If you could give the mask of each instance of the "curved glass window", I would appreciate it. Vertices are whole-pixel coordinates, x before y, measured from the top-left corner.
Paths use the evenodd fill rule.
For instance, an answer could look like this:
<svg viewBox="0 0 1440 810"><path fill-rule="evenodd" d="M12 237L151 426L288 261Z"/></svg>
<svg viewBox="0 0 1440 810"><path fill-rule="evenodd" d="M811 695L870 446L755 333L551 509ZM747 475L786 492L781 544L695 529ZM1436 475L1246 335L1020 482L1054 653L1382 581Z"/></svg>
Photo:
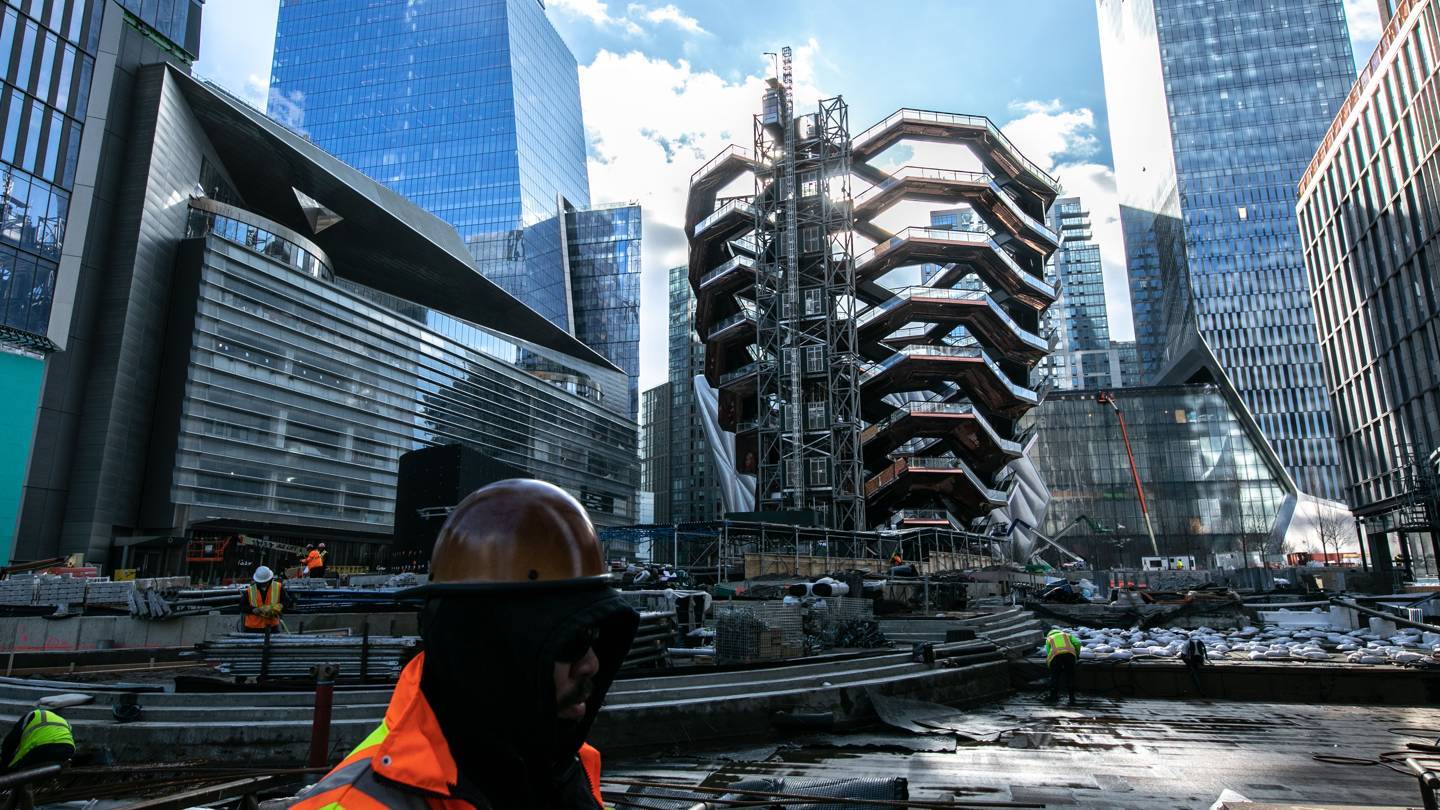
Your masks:
<svg viewBox="0 0 1440 810"><path fill-rule="evenodd" d="M257 226L215 213L191 207L187 224L186 237L190 238L214 235L235 244L290 265L301 272L318 279L334 281L333 271L318 257L291 241Z"/></svg>

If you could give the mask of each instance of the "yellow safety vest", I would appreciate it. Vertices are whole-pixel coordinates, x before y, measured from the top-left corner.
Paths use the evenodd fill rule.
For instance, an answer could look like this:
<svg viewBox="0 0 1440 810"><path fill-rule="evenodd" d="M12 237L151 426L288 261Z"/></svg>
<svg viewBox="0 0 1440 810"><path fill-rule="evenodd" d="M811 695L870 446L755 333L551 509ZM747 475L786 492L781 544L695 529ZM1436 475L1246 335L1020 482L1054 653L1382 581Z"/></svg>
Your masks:
<svg viewBox="0 0 1440 810"><path fill-rule="evenodd" d="M269 584L262 599L262 593L255 583L248 586L247 595L248 602L253 609L266 605L273 605L280 606L281 590L280 581L272 580ZM267 617L251 613L246 613L243 618L243 626L249 629L261 629L278 627L280 623L278 616Z"/></svg>
<svg viewBox="0 0 1440 810"><path fill-rule="evenodd" d="M39 746L51 744L62 744L74 749L74 739L70 724L61 716L48 710L38 709L31 712L26 718L16 752L6 767L15 767L26 755Z"/></svg>
<svg viewBox="0 0 1440 810"><path fill-rule="evenodd" d="M1046 656L1047 666L1058 655L1069 655L1078 657L1078 646L1068 632L1056 630L1048 634L1046 640Z"/></svg>

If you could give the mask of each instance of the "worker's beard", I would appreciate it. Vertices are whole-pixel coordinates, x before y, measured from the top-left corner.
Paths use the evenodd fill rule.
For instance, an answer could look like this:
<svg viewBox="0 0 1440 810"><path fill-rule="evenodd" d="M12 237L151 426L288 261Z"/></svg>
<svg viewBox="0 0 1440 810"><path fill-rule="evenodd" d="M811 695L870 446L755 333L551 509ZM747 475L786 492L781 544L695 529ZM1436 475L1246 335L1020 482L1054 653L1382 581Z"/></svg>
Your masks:
<svg viewBox="0 0 1440 810"><path fill-rule="evenodd" d="M589 700L595 689L594 678L586 676L571 688L559 696L556 701L557 712L561 709L579 703L584 703Z"/></svg>

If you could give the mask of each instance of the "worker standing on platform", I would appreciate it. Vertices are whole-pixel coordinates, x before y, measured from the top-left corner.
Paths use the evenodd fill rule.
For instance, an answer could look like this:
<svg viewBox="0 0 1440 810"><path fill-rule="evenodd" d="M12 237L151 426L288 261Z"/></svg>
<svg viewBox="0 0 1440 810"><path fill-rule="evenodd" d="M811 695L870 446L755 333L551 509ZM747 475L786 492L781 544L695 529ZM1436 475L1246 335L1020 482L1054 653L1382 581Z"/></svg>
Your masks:
<svg viewBox="0 0 1440 810"><path fill-rule="evenodd" d="M1078 660L1079 645L1075 637L1066 630L1056 628L1047 635L1045 644L1047 665L1050 675L1050 690L1048 698L1050 702L1058 701L1062 685L1068 692L1068 705L1075 705L1075 672Z"/></svg>
<svg viewBox="0 0 1440 810"><path fill-rule="evenodd" d="M426 597L420 624L426 650L403 670L382 724L329 774L299 797L298 810L354 810L380 807L481 808L602 808L599 752L584 742L638 627L638 617L611 586L596 533L583 507L573 497L551 484L529 479L502 481L476 491L457 506L442 528L432 554L429 583L411 592Z"/></svg>
<svg viewBox="0 0 1440 810"><path fill-rule="evenodd" d="M328 553L325 543L322 542L317 545L316 550L318 557L318 565L310 572L310 576L314 577L323 578L327 575Z"/></svg>
<svg viewBox="0 0 1440 810"><path fill-rule="evenodd" d="M243 629L247 632L261 632L273 631L279 628L283 611L283 590L281 584L268 566L261 565L254 572L251 584L242 592L241 612Z"/></svg>

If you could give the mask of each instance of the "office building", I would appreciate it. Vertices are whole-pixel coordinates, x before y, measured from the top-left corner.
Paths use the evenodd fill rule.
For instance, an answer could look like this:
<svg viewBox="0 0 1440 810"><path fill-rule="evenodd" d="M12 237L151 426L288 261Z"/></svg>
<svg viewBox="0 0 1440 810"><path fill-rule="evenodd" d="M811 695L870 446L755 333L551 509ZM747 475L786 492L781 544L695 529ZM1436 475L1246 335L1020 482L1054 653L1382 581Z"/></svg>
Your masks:
<svg viewBox="0 0 1440 810"><path fill-rule="evenodd" d="M523 302L598 350L632 376L632 418L638 416L638 263L640 231L639 206L606 207L592 215L576 60L547 18L544 4L533 0L472 0L462 3L378 3L367 0L309 0L281 5L277 26L269 114L357 168L456 227L481 271Z"/></svg>
<svg viewBox="0 0 1440 810"><path fill-rule="evenodd" d="M696 378L705 374L705 346L698 339L694 326L696 299L688 279L688 268L682 264L668 271L669 322L668 373L671 396L669 447L670 492L668 517L658 522L687 523L722 519L724 511L716 477L716 461L705 438L701 410L696 391Z"/></svg>
<svg viewBox="0 0 1440 810"><path fill-rule="evenodd" d="M647 523L669 523L671 513L670 454L672 383L666 382L643 391L640 429L641 493L649 493L651 500L651 512L648 520L639 521Z"/></svg>
<svg viewBox="0 0 1440 810"><path fill-rule="evenodd" d="M1386 25L1378 47L1343 104L1299 183L1298 215L1325 372L1348 488L1346 494L1377 551L1375 559L1420 555L1422 535L1430 557L1440 557L1440 488L1436 484L1435 455L1440 446L1440 264L1435 241L1440 232L1440 162L1433 154L1440 140L1436 114L1440 114L1440 9L1433 0L1380 5Z"/></svg>
<svg viewBox="0 0 1440 810"><path fill-rule="evenodd" d="M1047 280L1059 289L1060 297L1047 311L1041 329L1053 347L1050 355L1036 367L1037 384L1048 384L1061 390L1110 388L1120 385L1119 357L1110 350L1108 317L1099 247L1094 241L1089 212L1076 196L1056 200L1049 212L1050 228L1061 235L1061 245L1047 268Z"/></svg>
<svg viewBox="0 0 1440 810"><path fill-rule="evenodd" d="M1304 490L1338 499L1343 484L1294 211L1296 185L1355 77L1342 0L1279 0L1261 5L1220 0L1097 0L1102 58L1140 366L1145 382L1155 382L1187 340L1178 330L1196 328L1234 381L1274 448Z"/></svg>
<svg viewBox="0 0 1440 810"><path fill-rule="evenodd" d="M116 167L116 213L100 268L108 280L100 332L113 336L80 376L74 456L32 460L31 480L52 482L64 505L53 528L44 512L21 516L21 547L26 558L74 552L101 564L164 567L176 545L205 538L295 546L322 538L331 544L334 565L381 563L392 536L399 457L408 450L458 443L573 492L600 526L634 523L639 474L627 376L616 366L476 272L464 243L452 228L240 102L165 65L147 65L133 75L129 154Z"/></svg>
<svg viewBox="0 0 1440 810"><path fill-rule="evenodd" d="M822 99L813 112L792 109L787 83L773 79L755 121L753 150L731 146L692 175L685 226L690 242L689 283L698 296L694 324L706 348L707 405L714 415L706 436L729 465L716 471L728 511L807 512L817 524L843 530L939 523L962 529L1008 503L999 472L1022 454L1014 422L1039 401L1028 376L1049 348L1037 333L1042 315L1057 294L1043 278L1045 263L1060 241L1044 218L1058 191L1057 182L1028 159L985 117L903 109L852 137L843 99ZM895 144L913 140L958 144L975 153L981 171L905 166L888 173L871 162ZM967 208L986 225L984 231L914 226L892 233L876 221L900 202L913 200ZM940 268L923 285L889 289L879 281L897 270L926 264ZM755 178L756 196L722 199L719 192L747 173ZM789 81L789 49L781 58Z"/></svg>

